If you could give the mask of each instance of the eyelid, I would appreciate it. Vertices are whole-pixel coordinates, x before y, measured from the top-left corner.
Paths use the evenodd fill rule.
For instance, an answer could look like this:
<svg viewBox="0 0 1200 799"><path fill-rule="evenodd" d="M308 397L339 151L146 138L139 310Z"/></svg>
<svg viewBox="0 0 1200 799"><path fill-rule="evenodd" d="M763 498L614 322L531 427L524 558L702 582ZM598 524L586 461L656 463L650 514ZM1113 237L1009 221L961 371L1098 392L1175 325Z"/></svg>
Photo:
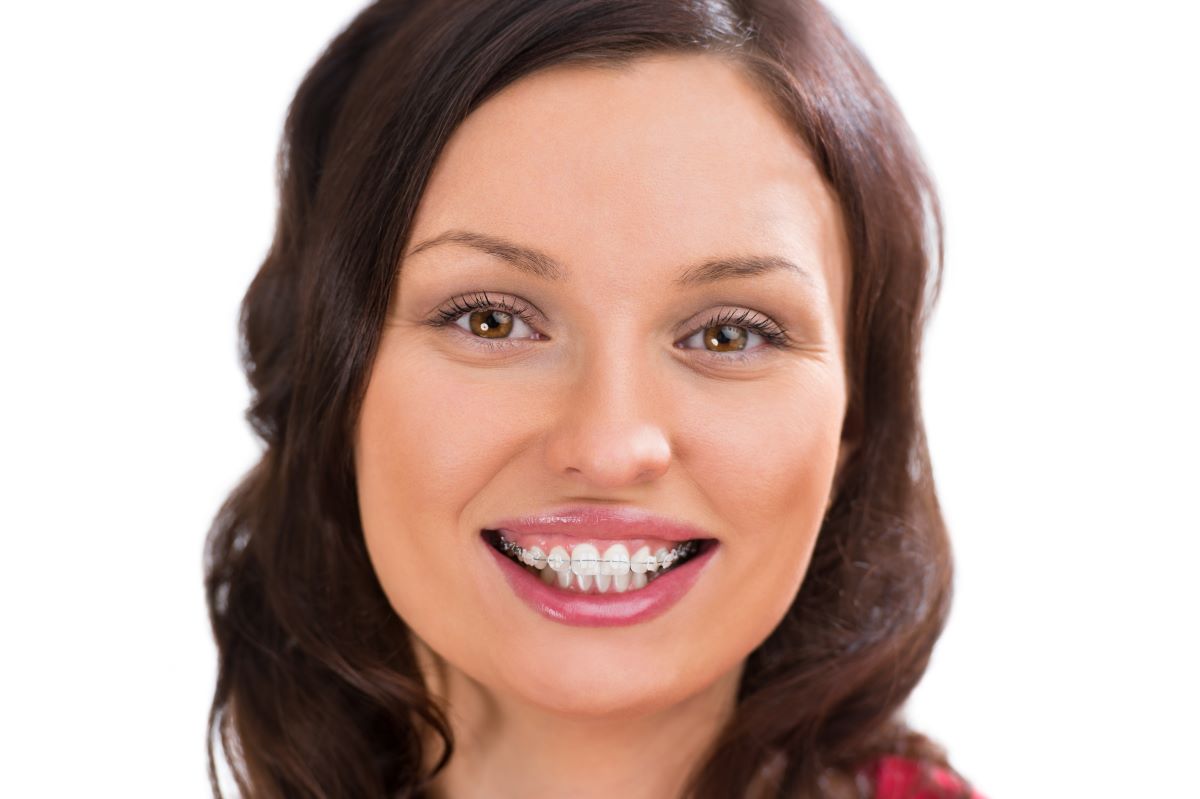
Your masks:
<svg viewBox="0 0 1200 799"><path fill-rule="evenodd" d="M428 323L435 326L449 325L465 314L477 310L490 309L499 310L517 316L532 327L534 321L543 317L533 306L518 298L500 294L498 299L492 299L485 290L471 293L454 296L444 305L435 310Z"/></svg>
<svg viewBox="0 0 1200 799"><path fill-rule="evenodd" d="M740 306L728 306L715 310L707 311L699 317L700 321L696 322L689 322L686 329L693 333L706 327L726 325L733 325L758 331L762 329L764 335L782 335L788 332L784 327L767 314Z"/></svg>

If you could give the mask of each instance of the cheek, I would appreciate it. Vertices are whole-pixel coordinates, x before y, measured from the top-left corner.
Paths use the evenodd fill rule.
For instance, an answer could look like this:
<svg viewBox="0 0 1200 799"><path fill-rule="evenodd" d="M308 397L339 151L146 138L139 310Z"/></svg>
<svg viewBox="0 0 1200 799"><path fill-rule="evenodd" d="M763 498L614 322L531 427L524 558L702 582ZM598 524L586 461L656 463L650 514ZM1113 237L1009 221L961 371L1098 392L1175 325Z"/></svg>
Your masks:
<svg viewBox="0 0 1200 799"><path fill-rule="evenodd" d="M835 369L803 371L773 382L770 386L754 386L716 401L699 403L690 417L703 420L694 430L694 459L703 459L703 477L710 498L724 502L722 517L738 525L746 536L768 535L781 520L809 520L814 512L823 512L837 459L844 408L844 390ZM731 410L715 414L712 408L723 406ZM719 483L724 483L724 490L716 490Z"/></svg>
<svg viewBox="0 0 1200 799"><path fill-rule="evenodd" d="M474 532L462 530L463 509L483 491L512 456L511 441L528 415L521 413L520 404L530 399L497 389L495 379L473 377L468 371L415 346L403 346L385 335L375 362L360 415L356 437L355 462L361 519L367 548L377 575L394 608L417 630L446 617L440 611L432 622L429 598L434 594L451 605L468 602L464 593L442 590L462 576L455 567L477 544ZM476 616L471 607L449 608L444 605L439 609L466 619Z"/></svg>
<svg viewBox="0 0 1200 799"><path fill-rule="evenodd" d="M708 424L696 426L693 474L703 483L702 491L721 518L731 525L732 540L723 555L729 576L738 587L737 608L743 619L756 618L769 633L790 605L806 573L827 504L837 461L845 400L844 387L837 368L798 372L789 380L776 381L768 391L760 385L735 398L724 398L734 411L715 418L709 405Z"/></svg>
<svg viewBox="0 0 1200 799"><path fill-rule="evenodd" d="M457 518L464 503L500 469L510 449L497 445L510 435L509 429L523 418L517 396L498 390L495 381L473 381L451 365L386 347L379 354L364 401L358 432L357 461L360 489L372 503L381 502L403 512L406 519L442 525Z"/></svg>

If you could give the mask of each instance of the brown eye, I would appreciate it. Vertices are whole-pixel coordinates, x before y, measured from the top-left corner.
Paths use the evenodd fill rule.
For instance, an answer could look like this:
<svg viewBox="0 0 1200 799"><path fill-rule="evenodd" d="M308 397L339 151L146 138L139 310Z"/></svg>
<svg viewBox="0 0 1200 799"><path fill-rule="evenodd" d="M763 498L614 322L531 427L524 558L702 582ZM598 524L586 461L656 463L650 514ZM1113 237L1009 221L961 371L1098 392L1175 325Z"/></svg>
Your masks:
<svg viewBox="0 0 1200 799"><path fill-rule="evenodd" d="M789 348L791 344L787 332L769 317L757 312L746 309L732 309L710 318L702 326L696 327L688 338L674 345L683 349L694 349L707 354L707 358L714 363L746 363ZM766 346L754 346L750 339L760 339Z"/></svg>
<svg viewBox="0 0 1200 799"><path fill-rule="evenodd" d="M733 325L720 325L703 328L702 334L706 347L715 352L728 352L745 350L748 333L744 328Z"/></svg>
<svg viewBox="0 0 1200 799"><path fill-rule="evenodd" d="M513 318L512 314L493 309L484 309L471 312L468 319L468 329L473 333L485 338L504 338L511 332L513 325Z"/></svg>

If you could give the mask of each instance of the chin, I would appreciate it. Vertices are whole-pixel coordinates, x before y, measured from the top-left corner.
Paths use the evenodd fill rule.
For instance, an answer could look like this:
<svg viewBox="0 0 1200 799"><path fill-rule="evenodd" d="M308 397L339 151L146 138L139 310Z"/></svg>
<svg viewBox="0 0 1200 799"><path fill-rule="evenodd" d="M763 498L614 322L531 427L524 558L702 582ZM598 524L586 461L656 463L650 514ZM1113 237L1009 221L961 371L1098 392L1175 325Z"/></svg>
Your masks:
<svg viewBox="0 0 1200 799"><path fill-rule="evenodd" d="M524 702L556 715L593 719L609 717L616 719L650 714L678 704L703 691L719 678L719 673L697 674L689 671L683 663L667 658L597 646L576 648L570 651L543 650L535 657L505 664L493 674L504 674L506 685L489 685L492 691L518 697Z"/></svg>

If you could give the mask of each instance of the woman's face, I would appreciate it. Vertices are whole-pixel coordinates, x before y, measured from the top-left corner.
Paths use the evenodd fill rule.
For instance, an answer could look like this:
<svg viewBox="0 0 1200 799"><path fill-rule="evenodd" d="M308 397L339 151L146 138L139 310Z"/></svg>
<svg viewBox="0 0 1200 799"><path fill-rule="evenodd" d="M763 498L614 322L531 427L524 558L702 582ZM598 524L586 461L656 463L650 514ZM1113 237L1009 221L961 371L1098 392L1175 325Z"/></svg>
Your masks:
<svg viewBox="0 0 1200 799"><path fill-rule="evenodd" d="M730 677L783 617L805 575L836 471L846 396L843 353L848 258L838 210L801 142L737 68L712 55L647 58L621 70L562 65L522 79L482 105L459 127L438 159L417 212L359 421L355 456L362 522L373 567L394 609L436 654L491 693L563 713L594 715L666 708ZM647 512L690 528L640 524Z"/></svg>

